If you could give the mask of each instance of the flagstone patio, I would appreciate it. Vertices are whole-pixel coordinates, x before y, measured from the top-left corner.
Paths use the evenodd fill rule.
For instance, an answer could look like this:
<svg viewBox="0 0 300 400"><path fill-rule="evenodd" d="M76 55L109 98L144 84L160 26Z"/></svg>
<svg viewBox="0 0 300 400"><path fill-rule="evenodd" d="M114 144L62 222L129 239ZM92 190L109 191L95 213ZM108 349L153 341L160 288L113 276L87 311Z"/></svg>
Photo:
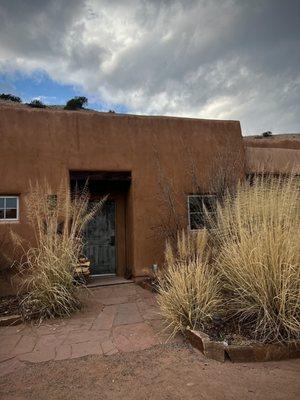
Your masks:
<svg viewBox="0 0 300 400"><path fill-rule="evenodd" d="M162 332L163 324L158 312L155 295L132 283L119 285L94 288L81 295L85 307L68 319L47 321L39 325L25 324L0 328L0 376L23 366L27 362L36 363L45 361L70 359L90 355L110 355L120 352L128 352L146 349L165 342L168 334ZM177 337L177 341L182 339Z"/></svg>

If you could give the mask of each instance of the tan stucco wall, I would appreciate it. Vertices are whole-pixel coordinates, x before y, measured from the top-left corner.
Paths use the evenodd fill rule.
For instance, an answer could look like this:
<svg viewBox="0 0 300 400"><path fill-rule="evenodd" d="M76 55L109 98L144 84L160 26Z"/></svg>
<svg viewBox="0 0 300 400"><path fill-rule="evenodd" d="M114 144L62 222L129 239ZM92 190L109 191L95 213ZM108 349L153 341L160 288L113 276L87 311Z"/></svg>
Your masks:
<svg viewBox="0 0 300 400"><path fill-rule="evenodd" d="M0 156L0 194L21 194L20 222L12 226L25 237L30 238L30 231L26 223L24 199L28 190L29 181L42 181L45 177L54 188L58 186L62 178L68 178L69 170L114 171L132 171L132 181L129 199L131 209L132 227L132 271L134 276L142 276L151 264L162 261L164 242L157 237L155 229L160 223L162 210L158 202L160 174L157 167L157 159L159 159L164 176L169 179L176 193L179 206L186 212L186 194L193 191L186 166L192 156L202 190L207 192L214 177L213 170L218 174L217 168L224 170L233 166L232 173L235 179L244 175L244 149L239 122L160 117L148 117L111 114L83 111L78 112L30 109L25 107L0 107L0 135L1 139ZM6 228L0 223L0 233Z"/></svg>

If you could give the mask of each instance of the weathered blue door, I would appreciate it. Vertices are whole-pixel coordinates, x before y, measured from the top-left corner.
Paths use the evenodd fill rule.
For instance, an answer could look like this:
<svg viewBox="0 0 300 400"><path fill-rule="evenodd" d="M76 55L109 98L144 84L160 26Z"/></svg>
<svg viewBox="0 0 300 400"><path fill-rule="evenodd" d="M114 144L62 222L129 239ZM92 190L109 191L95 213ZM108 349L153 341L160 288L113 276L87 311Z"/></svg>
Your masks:
<svg viewBox="0 0 300 400"><path fill-rule="evenodd" d="M87 256L91 262L91 274L94 275L116 274L116 256L115 233L115 201L106 201L101 211L99 211L95 217L88 223L85 234L85 256ZM89 203L93 206L96 203L93 201Z"/></svg>

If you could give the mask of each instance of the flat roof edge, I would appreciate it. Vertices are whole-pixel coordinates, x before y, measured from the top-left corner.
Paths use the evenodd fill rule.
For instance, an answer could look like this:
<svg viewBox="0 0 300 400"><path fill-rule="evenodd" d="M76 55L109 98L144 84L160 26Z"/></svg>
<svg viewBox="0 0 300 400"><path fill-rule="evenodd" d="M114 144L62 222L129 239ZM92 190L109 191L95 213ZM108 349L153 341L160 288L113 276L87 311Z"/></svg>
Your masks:
<svg viewBox="0 0 300 400"><path fill-rule="evenodd" d="M90 114L109 118L123 118L146 119L173 120L201 121L209 122L226 123L240 123L239 120L224 119L208 118L202 118L182 116L165 115L149 114L145 115L141 114L123 113L111 112L107 112L89 109L75 110L54 109L50 106L42 109L29 107L24 104L18 104L14 105L3 102L2 105L0 101L0 111L9 109L17 112L40 113L49 113L59 115L59 114L80 115L86 115Z"/></svg>

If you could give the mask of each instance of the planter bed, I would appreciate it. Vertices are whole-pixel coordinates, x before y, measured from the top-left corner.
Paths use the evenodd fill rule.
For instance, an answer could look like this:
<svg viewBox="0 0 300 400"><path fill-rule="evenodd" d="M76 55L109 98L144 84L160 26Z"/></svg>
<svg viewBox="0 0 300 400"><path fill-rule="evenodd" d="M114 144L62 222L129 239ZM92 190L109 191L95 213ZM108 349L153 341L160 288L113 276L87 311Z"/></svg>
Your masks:
<svg viewBox="0 0 300 400"><path fill-rule="evenodd" d="M223 342L211 340L209 336L203 332L187 329L185 334L191 345L201 351L206 357L222 362L229 360L233 362L255 362L276 361L285 359L300 358L300 341L291 342L286 344L265 344L254 342L247 344L228 344Z"/></svg>
<svg viewBox="0 0 300 400"><path fill-rule="evenodd" d="M22 323L22 318L20 314L16 314L14 315L4 316L0 316L0 326L6 326L17 325Z"/></svg>
<svg viewBox="0 0 300 400"><path fill-rule="evenodd" d="M19 298L16 296L6 296L8 297L4 297L0 298L0 326L6 326L19 324L23 321L22 320L19 310L20 309L19 304Z"/></svg>

